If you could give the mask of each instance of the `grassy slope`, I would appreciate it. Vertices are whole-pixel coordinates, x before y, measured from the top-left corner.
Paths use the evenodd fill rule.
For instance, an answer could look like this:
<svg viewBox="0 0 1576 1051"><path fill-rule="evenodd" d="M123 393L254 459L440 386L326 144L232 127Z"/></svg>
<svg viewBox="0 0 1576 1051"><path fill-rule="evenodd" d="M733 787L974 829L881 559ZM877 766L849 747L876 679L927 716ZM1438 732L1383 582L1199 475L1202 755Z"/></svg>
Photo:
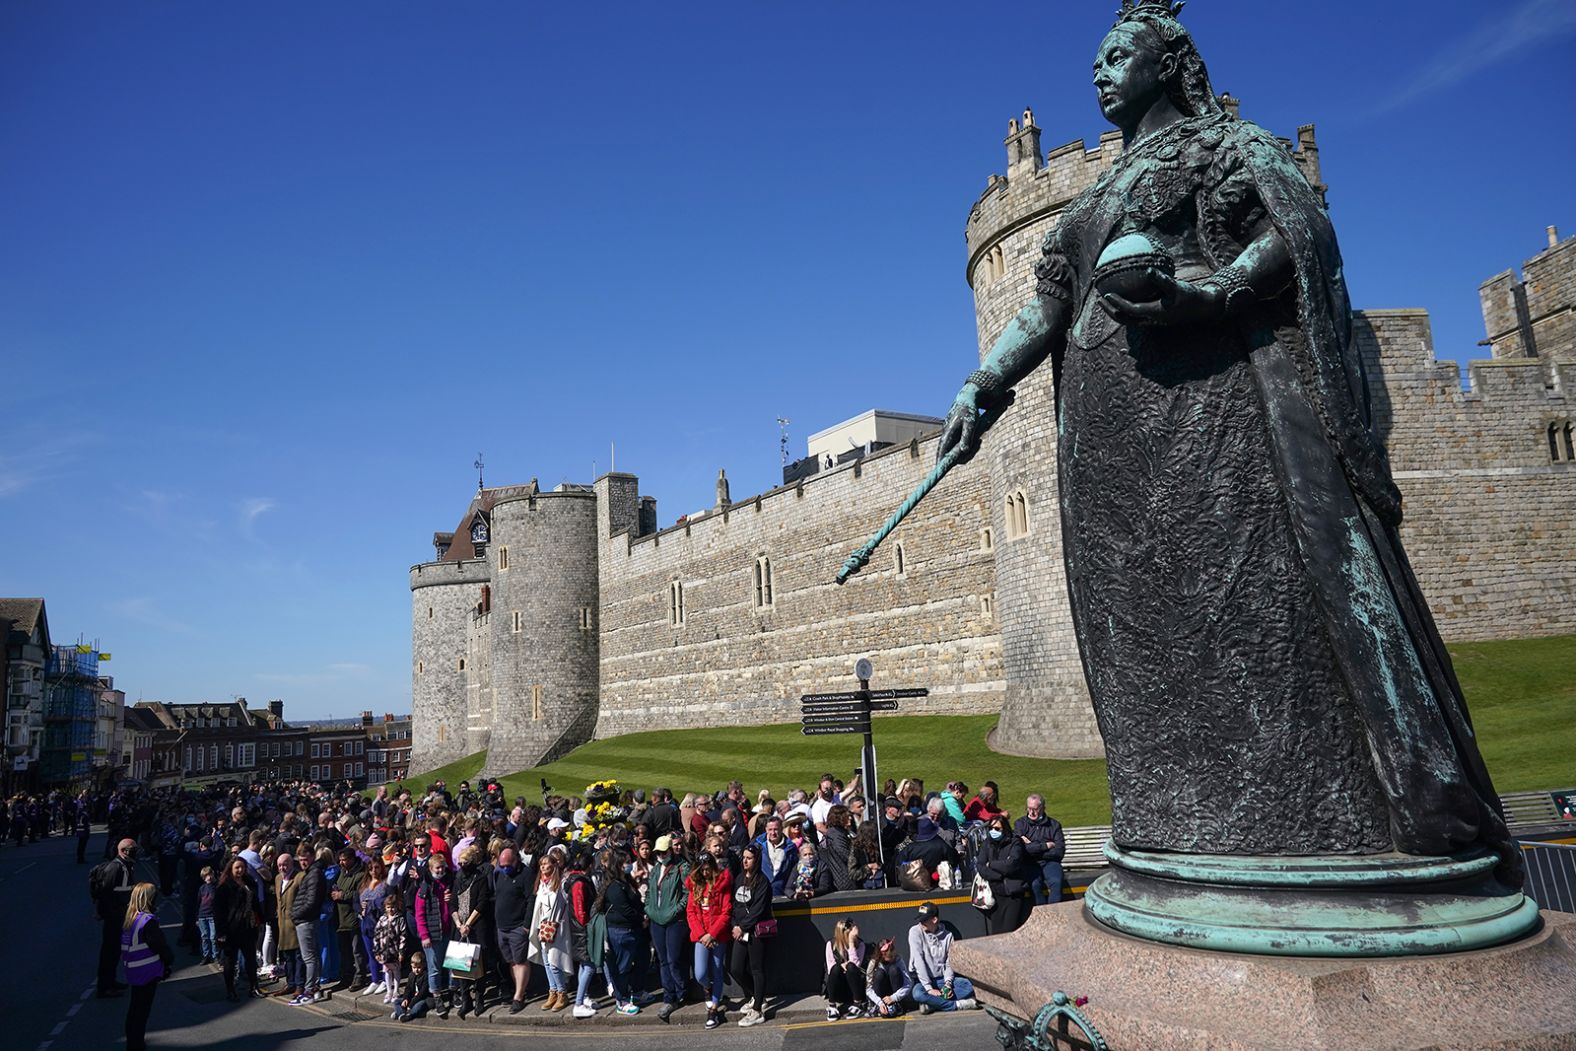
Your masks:
<svg viewBox="0 0 1576 1051"><path fill-rule="evenodd" d="M1474 727L1498 792L1576 787L1576 643L1576 636L1559 637L1458 644L1449 647L1474 720Z"/></svg>
<svg viewBox="0 0 1576 1051"><path fill-rule="evenodd" d="M677 792L717 789L738 776L751 792L764 786L779 794L789 785L811 785L824 769L846 778L857 762L858 736L804 738L795 724L638 733L590 743L551 765L506 776L508 794L539 797L538 779L544 777L560 792L577 795L592 780L613 775L629 786L669 785ZM1487 761L1500 792L1576 785L1576 746L1576 636L1463 644L1450 647ZM984 742L996 716L878 718L875 732L883 776L919 776L933 789L958 776L974 787L987 778L997 781L1014 811L1031 789L1046 794L1051 811L1069 825L1108 823L1109 807L1103 762L1023 759L991 753ZM441 775L452 785L480 770L480 754L410 780L423 783Z"/></svg>
<svg viewBox="0 0 1576 1051"><path fill-rule="evenodd" d="M452 792L456 790L461 781L473 778L480 772L486 752L477 752L434 770L415 774L406 779L406 787L415 786L422 788L437 780L444 780Z"/></svg>

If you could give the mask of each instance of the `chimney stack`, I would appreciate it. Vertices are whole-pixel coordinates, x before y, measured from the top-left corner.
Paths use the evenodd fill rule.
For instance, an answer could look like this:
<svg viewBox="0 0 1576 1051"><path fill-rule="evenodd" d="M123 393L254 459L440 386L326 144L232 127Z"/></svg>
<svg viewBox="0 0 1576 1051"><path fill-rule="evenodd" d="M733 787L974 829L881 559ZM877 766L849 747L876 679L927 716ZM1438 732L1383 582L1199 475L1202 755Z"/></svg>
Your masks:
<svg viewBox="0 0 1576 1051"><path fill-rule="evenodd" d="M1546 228L1547 240L1547 244L1550 248L1555 247L1558 243L1559 237L1556 225L1550 225Z"/></svg>
<svg viewBox="0 0 1576 1051"><path fill-rule="evenodd" d="M283 716L284 705L283 701L275 699L268 702L268 710L270 714L278 720L282 720Z"/></svg>

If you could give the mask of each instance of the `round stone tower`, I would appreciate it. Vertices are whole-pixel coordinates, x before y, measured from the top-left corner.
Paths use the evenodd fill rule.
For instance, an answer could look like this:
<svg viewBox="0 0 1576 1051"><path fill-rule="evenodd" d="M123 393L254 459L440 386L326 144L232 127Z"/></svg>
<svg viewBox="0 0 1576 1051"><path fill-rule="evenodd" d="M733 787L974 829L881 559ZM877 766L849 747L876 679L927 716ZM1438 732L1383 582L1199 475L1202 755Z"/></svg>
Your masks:
<svg viewBox="0 0 1576 1051"><path fill-rule="evenodd" d="M491 513L491 542L486 550L493 581L489 619L491 688L485 720L491 729L486 767L489 772L510 772L549 762L590 738L595 728L599 697L597 497L591 490L576 487L553 492L535 492L535 486L497 498Z"/></svg>
<svg viewBox="0 0 1576 1051"><path fill-rule="evenodd" d="M412 668L413 732L411 770L431 770L488 746L486 740L475 741L469 730L469 679L474 675L468 642L475 612L490 578L486 559L470 559L462 561L436 561L413 566L410 572L412 603Z"/></svg>
<svg viewBox="0 0 1576 1051"><path fill-rule="evenodd" d="M1017 400L987 436L981 454L992 473L994 546L1006 689L1001 718L990 744L1007 753L1065 758L1100 756L1104 751L1084 681L1068 605L1059 516L1052 373L1048 363L1017 388ZM971 209L966 227L967 277L974 294L981 359L1012 318L1035 294L1034 266L1040 256L1042 242L1072 198L1096 179L1120 152L1120 133L1108 133L1091 152L1078 140L1053 150L1042 162L1039 131L1031 111L1025 110L1021 121L1009 121L1007 176L991 175L986 189Z"/></svg>

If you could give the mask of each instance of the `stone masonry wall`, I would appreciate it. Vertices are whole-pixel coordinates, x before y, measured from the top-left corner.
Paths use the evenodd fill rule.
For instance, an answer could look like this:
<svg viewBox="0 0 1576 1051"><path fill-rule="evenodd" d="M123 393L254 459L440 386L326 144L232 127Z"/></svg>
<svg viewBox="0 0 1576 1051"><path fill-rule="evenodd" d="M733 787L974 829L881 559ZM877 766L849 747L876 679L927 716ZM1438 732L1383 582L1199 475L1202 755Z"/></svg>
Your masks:
<svg viewBox="0 0 1576 1051"><path fill-rule="evenodd" d="M1496 358L1517 358L1533 355L1565 362L1576 361L1576 237L1557 242L1524 263L1520 280L1514 270L1507 270L1486 281L1479 290L1486 332Z"/></svg>
<svg viewBox="0 0 1576 1051"><path fill-rule="evenodd" d="M460 660L467 657L469 622L482 585L489 579L485 561L473 561L420 564L410 570L412 605L412 674L413 714L412 770L430 770L468 754L467 671L460 668Z"/></svg>
<svg viewBox="0 0 1576 1051"><path fill-rule="evenodd" d="M491 669L494 703L487 770L504 773L535 766L589 739L595 720L598 693L597 586L598 550L598 502L591 492L569 491L500 499L493 506L488 556L493 575L493 603L490 618ZM508 569L500 564L503 551L507 551Z"/></svg>
<svg viewBox="0 0 1576 1051"><path fill-rule="evenodd" d="M902 701L903 712L993 712L1000 707L1003 675L997 626L986 606L995 592L992 556L983 549L982 531L988 523L989 479L978 461L955 470L876 554L866 569L841 588L833 582L836 569L883 521L934 464L934 440L896 448L697 518L649 537L613 536L602 550L601 699L597 737L649 729L795 721L800 694L853 687L852 660L863 655L875 662L875 688L927 686L932 694L922 701ZM754 572L758 557L770 559L774 603L756 608ZM684 623L670 624L671 583L683 584ZM897 544L902 543L906 571L896 573Z"/></svg>
<svg viewBox="0 0 1576 1051"><path fill-rule="evenodd" d="M1436 360L1427 312L1420 310L1369 310L1357 315L1356 333L1368 372L1376 428L1386 442L1395 479L1403 494L1403 543L1444 637L1456 640L1576 633L1576 476L1569 461L1551 462L1545 432L1550 418L1569 418L1576 365L1537 358L1498 358L1469 364L1470 389L1462 390L1458 365Z"/></svg>

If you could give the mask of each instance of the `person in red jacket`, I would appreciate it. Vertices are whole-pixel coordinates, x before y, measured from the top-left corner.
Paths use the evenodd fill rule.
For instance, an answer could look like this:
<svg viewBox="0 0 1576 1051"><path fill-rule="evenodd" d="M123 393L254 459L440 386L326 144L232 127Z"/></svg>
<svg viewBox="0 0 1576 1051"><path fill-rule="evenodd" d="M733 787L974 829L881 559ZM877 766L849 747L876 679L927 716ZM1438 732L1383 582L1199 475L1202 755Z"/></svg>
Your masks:
<svg viewBox="0 0 1576 1051"><path fill-rule="evenodd" d="M691 939L695 945L694 973L696 981L704 988L710 985L705 1028L714 1029L723 1023L722 997L726 978L725 963L731 935L733 898L731 873L725 868L720 868L710 853L702 853L687 881L688 898L687 915Z"/></svg>
<svg viewBox="0 0 1576 1051"><path fill-rule="evenodd" d="M981 787L975 798L970 801L965 809L965 816L969 821L988 822L998 816L1006 816L1006 812L999 806L999 789L993 781L986 781Z"/></svg>

